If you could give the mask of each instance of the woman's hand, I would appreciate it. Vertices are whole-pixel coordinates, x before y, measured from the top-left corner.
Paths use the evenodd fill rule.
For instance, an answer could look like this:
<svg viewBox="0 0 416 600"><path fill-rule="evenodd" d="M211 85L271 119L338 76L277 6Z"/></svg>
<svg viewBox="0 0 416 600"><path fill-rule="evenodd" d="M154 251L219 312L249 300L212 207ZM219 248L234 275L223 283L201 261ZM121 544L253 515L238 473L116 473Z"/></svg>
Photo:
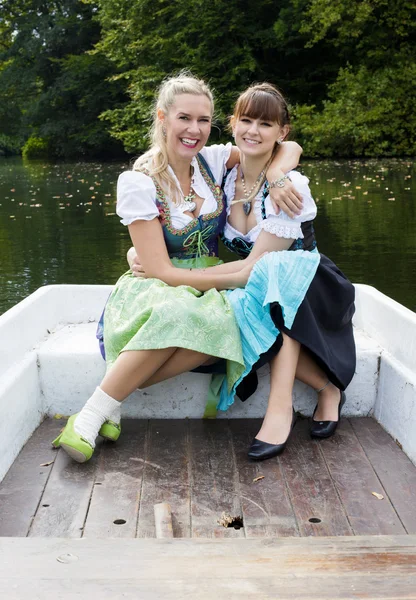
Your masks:
<svg viewBox="0 0 416 600"><path fill-rule="evenodd" d="M291 170L297 168L302 152L301 146L295 142L291 141L287 141L280 144L278 151L268 169L266 174L267 180L271 183L282 178ZM293 185L288 179L284 179L284 187L274 187L270 188L270 196L274 209L277 215L282 209L291 219L302 212L302 198Z"/></svg>
<svg viewBox="0 0 416 600"><path fill-rule="evenodd" d="M258 256L254 258L249 256L243 261L244 265L242 269L235 273L233 278L234 288L242 288L246 286L248 280L255 263L269 252L265 252Z"/></svg>
<svg viewBox="0 0 416 600"><path fill-rule="evenodd" d="M127 260L131 270L134 276L139 277L145 277L145 274L143 266L140 263L138 256L134 247L131 247L127 253Z"/></svg>
<svg viewBox="0 0 416 600"><path fill-rule="evenodd" d="M277 215L282 210L291 218L293 218L301 213L303 205L302 202L302 197L293 184L289 179L284 179L284 187L273 187L269 188L269 195L274 209ZM280 175L279 177L276 179L280 179Z"/></svg>

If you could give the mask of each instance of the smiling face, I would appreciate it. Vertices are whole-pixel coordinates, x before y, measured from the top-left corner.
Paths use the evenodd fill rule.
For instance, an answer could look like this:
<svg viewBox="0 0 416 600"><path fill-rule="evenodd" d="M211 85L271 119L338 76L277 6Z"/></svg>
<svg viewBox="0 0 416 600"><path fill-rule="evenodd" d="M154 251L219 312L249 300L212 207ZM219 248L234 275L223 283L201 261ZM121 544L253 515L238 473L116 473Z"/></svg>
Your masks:
<svg viewBox="0 0 416 600"><path fill-rule="evenodd" d="M177 158L192 159L203 147L207 141L211 130L212 112L212 106L208 97L204 95L184 94L179 94L176 97L166 116L162 111L158 112L158 118L162 120L164 129L166 133L166 143L169 159Z"/></svg>
<svg viewBox="0 0 416 600"><path fill-rule="evenodd" d="M233 121L233 130L236 144L243 154L249 156L264 156L267 161L274 149L277 142L284 138L287 133L276 121L270 121L258 118L253 118L243 114L237 119Z"/></svg>
<svg viewBox="0 0 416 600"><path fill-rule="evenodd" d="M277 143L283 141L289 131L289 116L286 101L279 91L272 84L262 83L251 87L241 94L237 101L231 123L236 143L242 153L247 156L263 157L267 160L275 148Z"/></svg>

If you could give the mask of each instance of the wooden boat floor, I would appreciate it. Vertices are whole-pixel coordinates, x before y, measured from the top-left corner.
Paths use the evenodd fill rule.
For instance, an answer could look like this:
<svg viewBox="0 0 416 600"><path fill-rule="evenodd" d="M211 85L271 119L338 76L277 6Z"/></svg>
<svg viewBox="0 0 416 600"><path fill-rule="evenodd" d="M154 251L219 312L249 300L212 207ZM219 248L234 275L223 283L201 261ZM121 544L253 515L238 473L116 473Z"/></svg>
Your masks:
<svg viewBox="0 0 416 600"><path fill-rule="evenodd" d="M61 450L53 450L50 443L64 425L64 421L48 419L36 431L21 452L0 486L0 536L42 538L155 538L154 504L167 501L172 507L174 538L259 538L329 536L401 536L416 533L416 468L387 433L371 418L343 419L334 436L328 440L316 441L309 439L308 420L299 418L283 456L261 463L249 462L246 456L248 445L259 429L260 421L256 419L208 420L125 420L121 437L117 443L99 441L93 458L86 464L75 463ZM235 526L225 527L220 524L223 513L233 518Z"/></svg>

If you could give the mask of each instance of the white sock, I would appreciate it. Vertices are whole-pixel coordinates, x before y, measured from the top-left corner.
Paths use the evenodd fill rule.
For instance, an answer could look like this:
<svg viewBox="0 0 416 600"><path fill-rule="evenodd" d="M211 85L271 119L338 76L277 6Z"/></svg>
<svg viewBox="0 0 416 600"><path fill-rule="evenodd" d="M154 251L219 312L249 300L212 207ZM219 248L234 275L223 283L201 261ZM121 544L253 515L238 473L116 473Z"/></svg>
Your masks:
<svg viewBox="0 0 416 600"><path fill-rule="evenodd" d="M74 429L76 433L84 438L95 448L95 440L101 426L106 420L111 419L114 411L118 409L121 403L114 399L103 391L99 386L96 389L74 421Z"/></svg>
<svg viewBox="0 0 416 600"><path fill-rule="evenodd" d="M117 424L120 424L121 416L121 402L117 402L117 406L114 409L110 418L110 420Z"/></svg>

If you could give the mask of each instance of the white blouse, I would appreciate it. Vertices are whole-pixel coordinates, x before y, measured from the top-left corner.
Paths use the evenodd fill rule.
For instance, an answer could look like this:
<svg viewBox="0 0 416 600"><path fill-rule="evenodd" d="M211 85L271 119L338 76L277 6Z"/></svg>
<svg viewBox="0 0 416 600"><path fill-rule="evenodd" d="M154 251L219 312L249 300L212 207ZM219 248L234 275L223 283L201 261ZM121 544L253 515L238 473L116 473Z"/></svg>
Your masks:
<svg viewBox="0 0 416 600"><path fill-rule="evenodd" d="M160 216L156 203L156 189L151 177L137 171L130 170L120 174L117 185L117 213L121 218L121 224L128 225L137 220L151 220ZM212 145L202 149L201 153L207 162L218 185L221 185L226 169L226 164L231 153L232 143ZM217 203L209 187L202 176L195 156L190 163L193 167L192 187L196 194L204 200L200 210L200 215L209 214L217 210ZM175 229L182 229L195 218L184 213L186 206L179 206L168 199L172 224ZM179 185L177 178L172 169L168 167L172 176Z"/></svg>
<svg viewBox="0 0 416 600"><path fill-rule="evenodd" d="M253 200L253 208L257 224L249 231L245 235L237 230L227 221L224 231L224 236L230 241L238 237L250 243L254 243L262 229L281 238L295 239L304 237L301 228L301 223L315 218L317 213L316 205L311 195L308 178L296 171L291 171L288 174L297 191L301 194L303 202L303 208L301 214L291 218L281 210L277 216L275 212L269 196L266 197L265 202L266 219L262 219L261 208L264 185ZM231 202L235 196L236 181L238 169L238 164L230 172L227 177L224 190L227 198L227 217L229 216L231 208Z"/></svg>

